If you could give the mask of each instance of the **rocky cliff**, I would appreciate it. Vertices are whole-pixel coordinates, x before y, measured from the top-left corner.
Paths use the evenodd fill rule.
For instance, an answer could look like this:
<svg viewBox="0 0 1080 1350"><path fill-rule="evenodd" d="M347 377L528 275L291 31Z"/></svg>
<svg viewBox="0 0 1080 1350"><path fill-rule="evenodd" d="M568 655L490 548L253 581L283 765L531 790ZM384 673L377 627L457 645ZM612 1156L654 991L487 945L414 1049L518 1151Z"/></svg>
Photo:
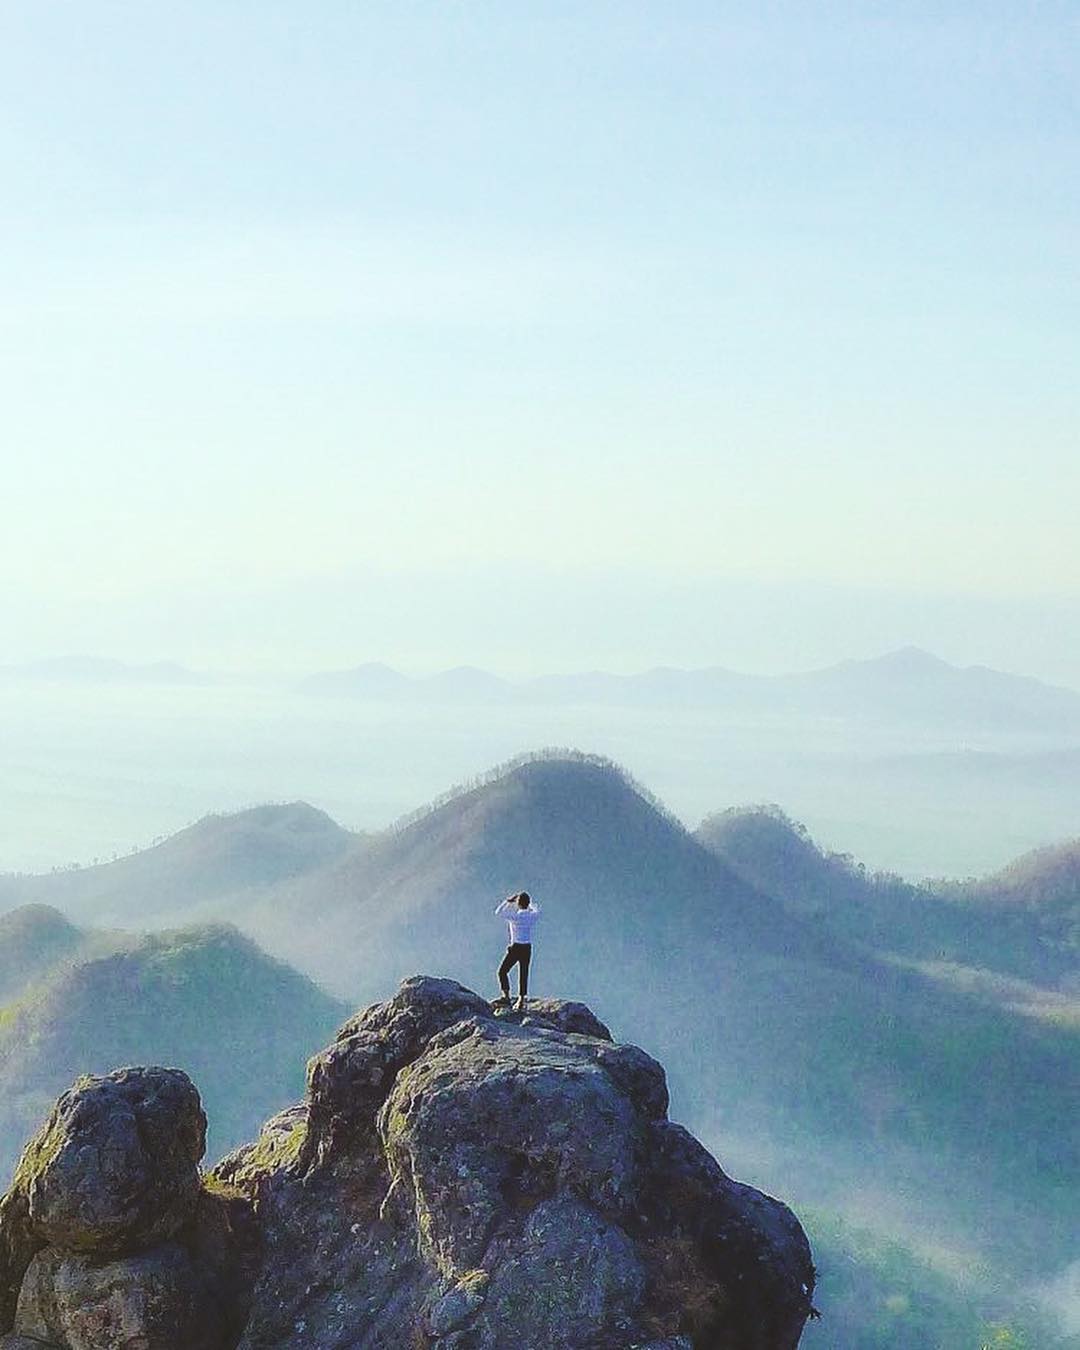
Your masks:
<svg viewBox="0 0 1080 1350"><path fill-rule="evenodd" d="M454 982L419 977L406 981L393 999L357 1014L310 1064L306 1100L268 1122L258 1139L200 1176L206 1124L195 1087L178 1069L131 1069L80 1081L62 1098L23 1154L12 1188L0 1203L0 1350L511 1350L788 1350L798 1344L815 1279L805 1235L786 1206L729 1178L691 1134L668 1120L664 1070L639 1048L616 1043L583 1004L537 1000L525 1014L494 1013L482 998Z"/></svg>

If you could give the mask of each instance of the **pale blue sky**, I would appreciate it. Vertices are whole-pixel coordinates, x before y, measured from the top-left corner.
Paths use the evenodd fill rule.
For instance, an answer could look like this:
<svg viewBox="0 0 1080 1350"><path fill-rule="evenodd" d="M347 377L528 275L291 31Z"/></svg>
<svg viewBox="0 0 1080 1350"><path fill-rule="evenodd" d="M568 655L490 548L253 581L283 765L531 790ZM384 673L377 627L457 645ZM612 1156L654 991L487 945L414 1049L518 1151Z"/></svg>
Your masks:
<svg viewBox="0 0 1080 1350"><path fill-rule="evenodd" d="M1080 683L1080 589L1076 251L1080 61L1076 4L468 3L118 3L9 0L0 13L0 432L4 453L0 662L71 651L216 664L482 663L508 670L691 663L786 669L916 641L958 661L985 661Z"/></svg>

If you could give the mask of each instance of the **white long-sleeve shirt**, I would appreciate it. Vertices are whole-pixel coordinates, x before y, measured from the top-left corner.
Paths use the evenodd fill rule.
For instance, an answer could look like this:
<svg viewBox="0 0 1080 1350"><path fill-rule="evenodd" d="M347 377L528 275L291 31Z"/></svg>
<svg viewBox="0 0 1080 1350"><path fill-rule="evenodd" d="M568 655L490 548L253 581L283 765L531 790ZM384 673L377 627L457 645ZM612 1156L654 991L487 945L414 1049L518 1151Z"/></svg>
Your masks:
<svg viewBox="0 0 1080 1350"><path fill-rule="evenodd" d="M494 912L496 916L505 918L507 922L509 941L512 944L518 943L531 944L533 930L540 915L540 908L532 901L526 909L520 908L514 900L504 900L496 908Z"/></svg>

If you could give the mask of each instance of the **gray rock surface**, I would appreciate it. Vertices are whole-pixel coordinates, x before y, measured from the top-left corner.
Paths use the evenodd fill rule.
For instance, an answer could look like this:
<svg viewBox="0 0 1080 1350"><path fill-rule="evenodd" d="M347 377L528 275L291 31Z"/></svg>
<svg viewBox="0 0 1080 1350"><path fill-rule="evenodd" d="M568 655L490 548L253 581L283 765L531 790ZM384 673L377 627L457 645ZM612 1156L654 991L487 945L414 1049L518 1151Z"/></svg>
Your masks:
<svg viewBox="0 0 1080 1350"><path fill-rule="evenodd" d="M606 1028L584 1005L534 1000L523 1014L493 1011L485 1001L450 981L407 980L392 1000L359 1013L310 1067L308 1101L270 1122L257 1142L223 1162L216 1175L252 1196L268 1251L241 1350L321 1350L336 1345L392 1350L413 1345L440 1350L501 1350L510 1345L537 1350L627 1350L631 1345L669 1350L785 1350L796 1345L810 1305L814 1273L803 1231L784 1205L730 1180L689 1134L666 1120L667 1091L661 1066L636 1047L614 1045Z"/></svg>
<svg viewBox="0 0 1080 1350"><path fill-rule="evenodd" d="M124 1069L102 1078L83 1078L59 1098L47 1120L25 1148L9 1193L0 1200L0 1331L12 1326L21 1278L35 1254L49 1243L70 1251L91 1251L102 1256L134 1252L170 1238L193 1215L199 1193L198 1164L204 1152L206 1124L196 1089L178 1069Z"/></svg>
<svg viewBox="0 0 1080 1350"><path fill-rule="evenodd" d="M597 1062L589 1045L543 1027L501 1025L491 1017L469 1019L434 1037L418 1059L400 1071L376 1122L393 1190L415 1212L420 1252L448 1276L478 1266L506 1211L524 1212L555 1195L579 1195L598 1212L624 1215L632 1212L644 1139L636 1108Z"/></svg>
<svg viewBox="0 0 1080 1350"><path fill-rule="evenodd" d="M333 1044L310 1061L307 1098L269 1121L258 1138L223 1161L201 1184L190 1177L201 1148L197 1098L155 1069L78 1084L27 1151L14 1190L0 1202L0 1334L0 1350L53 1343L62 1350L493 1350L794 1350L809 1310L814 1276L807 1241L793 1215L780 1203L732 1180L689 1133L667 1120L667 1091L661 1067L637 1047L619 1046L585 1005L537 1000L524 1013L496 1012L479 996L450 981L415 977L392 998L349 1019ZM154 1129L131 1130L146 1115Z"/></svg>
<svg viewBox="0 0 1080 1350"><path fill-rule="evenodd" d="M538 1203L517 1232L504 1236L491 1253L494 1272L484 1304L472 1326L477 1345L495 1347L505 1339L507 1327L528 1327L529 1344L537 1350L556 1350L563 1346L626 1345L637 1323L646 1286L646 1274L635 1244L625 1231L591 1205L566 1192Z"/></svg>
<svg viewBox="0 0 1080 1350"><path fill-rule="evenodd" d="M204 1275L185 1248L169 1242L146 1252L101 1263L86 1254L70 1254L53 1247L35 1256L24 1278L17 1308L16 1324L19 1334L74 1350L100 1350L104 1347L147 1350L221 1350L225 1329Z"/></svg>
<svg viewBox="0 0 1080 1350"><path fill-rule="evenodd" d="M546 998L527 1000L527 1006L521 1020L526 1023L531 1019L561 1031L580 1034L608 1041L613 1040L610 1031L585 1004L575 1001Z"/></svg>
<svg viewBox="0 0 1080 1350"><path fill-rule="evenodd" d="M119 1254L141 1251L174 1235L192 1216L199 1192L198 1166L205 1148L206 1121L195 1086L180 1070L133 1068L98 1078L84 1078L60 1098L45 1125L28 1147L19 1169L24 1175L30 1225L36 1237L67 1250Z"/></svg>
<svg viewBox="0 0 1080 1350"><path fill-rule="evenodd" d="M0 1202L0 1327L1 1350L19 1350L24 1344L70 1350L222 1350L235 1343L246 1316L254 1253L254 1235L249 1203L205 1189L197 1168L204 1149L206 1123L196 1089L182 1072L172 1069L124 1069L104 1077L82 1079L60 1098L46 1122L24 1150L11 1190Z"/></svg>

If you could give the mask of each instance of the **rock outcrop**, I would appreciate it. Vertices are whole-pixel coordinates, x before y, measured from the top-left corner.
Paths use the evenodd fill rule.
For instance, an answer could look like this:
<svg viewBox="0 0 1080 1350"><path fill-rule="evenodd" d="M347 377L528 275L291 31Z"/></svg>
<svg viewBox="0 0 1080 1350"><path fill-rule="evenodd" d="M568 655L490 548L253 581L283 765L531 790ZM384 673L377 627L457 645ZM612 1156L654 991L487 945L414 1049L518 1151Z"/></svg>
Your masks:
<svg viewBox="0 0 1080 1350"><path fill-rule="evenodd" d="M75 1084L27 1148L10 1192L0 1203L0 1350L300 1350L792 1350L811 1307L814 1273L804 1232L786 1206L730 1179L690 1133L667 1120L667 1091L662 1067L636 1047L618 1044L583 1004L537 1000L525 1014L495 1014L483 999L454 982L417 977L404 983L394 998L357 1014L310 1064L306 1100L269 1121L258 1138L199 1178L205 1123L193 1085L177 1070L133 1069Z"/></svg>
<svg viewBox="0 0 1080 1350"><path fill-rule="evenodd" d="M79 1081L62 1097L23 1153L10 1191L0 1202L0 1330L15 1329L0 1339L0 1350L20 1350L24 1343L70 1350L219 1350L236 1342L245 1320L255 1258L255 1229L250 1204L208 1188L198 1170L205 1149L206 1121L195 1087L181 1070L158 1068L134 1068Z"/></svg>

